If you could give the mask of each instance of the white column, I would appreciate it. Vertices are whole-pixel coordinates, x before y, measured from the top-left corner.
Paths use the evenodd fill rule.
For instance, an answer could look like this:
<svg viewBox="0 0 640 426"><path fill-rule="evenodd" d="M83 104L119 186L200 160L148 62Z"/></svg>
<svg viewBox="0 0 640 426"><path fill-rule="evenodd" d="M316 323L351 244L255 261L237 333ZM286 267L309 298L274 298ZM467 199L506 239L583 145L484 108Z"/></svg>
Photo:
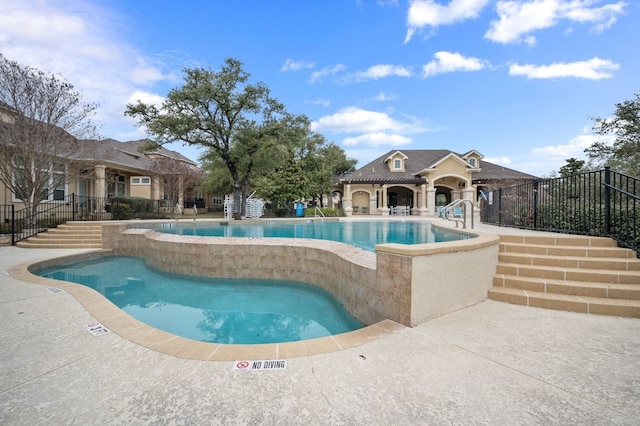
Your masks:
<svg viewBox="0 0 640 426"><path fill-rule="evenodd" d="M426 183L421 185L420 190L420 198L419 215L426 215L428 210L427 207L427 185Z"/></svg>
<svg viewBox="0 0 640 426"><path fill-rule="evenodd" d="M385 216L389 215L389 209L387 205L387 190L388 186L386 184L382 186L382 202L380 210L382 215Z"/></svg>
<svg viewBox="0 0 640 426"><path fill-rule="evenodd" d="M436 206L436 192L437 192L435 188L428 188L427 191L427 211L435 215L437 213Z"/></svg>
<svg viewBox="0 0 640 426"><path fill-rule="evenodd" d="M100 165L94 167L95 176L93 192L93 196L98 198L96 207L94 208L98 211L103 212L105 211L104 199L106 196L106 166Z"/></svg>
<svg viewBox="0 0 640 426"><path fill-rule="evenodd" d="M347 216L351 216L353 211L352 206L351 191L351 187L350 183L345 185L344 204L344 209L345 213Z"/></svg>

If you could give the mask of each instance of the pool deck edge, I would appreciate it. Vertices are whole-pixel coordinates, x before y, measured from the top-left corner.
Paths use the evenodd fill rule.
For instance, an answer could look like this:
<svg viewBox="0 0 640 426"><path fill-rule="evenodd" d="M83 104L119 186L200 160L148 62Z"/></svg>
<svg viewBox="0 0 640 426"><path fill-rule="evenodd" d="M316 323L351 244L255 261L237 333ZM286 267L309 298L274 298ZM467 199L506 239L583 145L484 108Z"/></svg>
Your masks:
<svg viewBox="0 0 640 426"><path fill-rule="evenodd" d="M77 254L51 257L34 262L27 262L16 265L8 269L8 273L14 278L26 282L63 290L71 295L99 322L111 331L132 342L152 350L179 358L206 361L226 361L294 358L335 352L360 346L394 332L406 327L391 320L384 320L357 330L330 336L293 342L246 345L222 344L197 341L172 334L152 327L132 317L120 309L100 293L88 287L79 284L37 276L30 272L30 268L46 264L53 260L68 259L78 260L108 253L111 250L95 250Z"/></svg>

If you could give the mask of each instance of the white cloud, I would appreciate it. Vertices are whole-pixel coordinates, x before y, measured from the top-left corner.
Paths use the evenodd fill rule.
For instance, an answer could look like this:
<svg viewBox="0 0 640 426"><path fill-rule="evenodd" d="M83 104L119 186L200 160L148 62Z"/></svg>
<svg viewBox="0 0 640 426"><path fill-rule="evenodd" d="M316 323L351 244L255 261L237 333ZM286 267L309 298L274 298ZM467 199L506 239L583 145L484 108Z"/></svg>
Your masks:
<svg viewBox="0 0 640 426"><path fill-rule="evenodd" d="M317 100L305 101L306 104L316 105L319 105L327 107L330 106L331 103L329 99L315 99Z"/></svg>
<svg viewBox="0 0 640 426"><path fill-rule="evenodd" d="M598 58L593 58L587 61L581 61L570 63L557 63L549 65L540 65L542 66L512 64L509 68L509 75L525 76L529 79L571 78L580 78L598 80L613 77L608 71L619 69L619 65L609 60L605 60Z"/></svg>
<svg viewBox="0 0 640 426"><path fill-rule="evenodd" d="M392 95L381 92L371 98L372 101L381 102L387 102L394 101L398 99L398 95Z"/></svg>
<svg viewBox="0 0 640 426"><path fill-rule="evenodd" d="M314 83L319 80L320 80L324 77L335 74L347 68L343 64L338 64L330 67L326 67L312 73L310 77L310 83Z"/></svg>
<svg viewBox="0 0 640 426"><path fill-rule="evenodd" d="M365 71L360 71L352 74L346 77L344 81L356 80L354 81L376 80L390 76L403 77L411 77L412 73L411 69L407 67L399 65L379 64L370 67Z"/></svg>
<svg viewBox="0 0 640 426"><path fill-rule="evenodd" d="M127 37L133 29L126 27L127 19L102 6L102 3L71 0L0 0L0 51L8 59L37 68L42 71L61 75L83 95L84 101L99 104L95 119L105 133L103 136L119 139L135 133L132 120L123 116L126 104L136 92L157 84L177 81L178 71L169 61L171 57L152 57L142 54L128 42Z"/></svg>
<svg viewBox="0 0 640 426"><path fill-rule="evenodd" d="M504 166L508 166L512 162L510 158L505 156L500 156L502 157L486 157L482 160L485 161L495 164Z"/></svg>
<svg viewBox="0 0 640 426"><path fill-rule="evenodd" d="M157 107L161 106L165 99L164 97L154 94L142 91L135 91L129 98L127 103L135 103L139 101L144 102L142 103L154 105Z"/></svg>
<svg viewBox="0 0 640 426"><path fill-rule="evenodd" d="M527 170L527 172L539 176L548 176L550 172L557 171L566 164L566 160L570 158L575 158L579 160L588 160L584 150L597 141L612 142L615 137L607 138L592 134L590 126L585 126L579 134L570 139L565 143L532 148L528 156L524 159L522 163L518 162L514 167L519 170Z"/></svg>
<svg viewBox="0 0 640 426"><path fill-rule="evenodd" d="M355 137L351 137L343 139L343 145L348 146L368 146L375 147L383 145L397 146L410 144L413 140L408 137L396 134L390 134L382 132L376 132L374 133L368 133Z"/></svg>
<svg viewBox="0 0 640 426"><path fill-rule="evenodd" d="M176 74L172 72L165 75L157 66L152 65L147 58L142 57L138 57L136 61L137 65L129 71L129 80L136 85L145 85L161 81L173 81L177 80Z"/></svg>
<svg viewBox="0 0 640 426"><path fill-rule="evenodd" d="M441 51L434 54L434 59L425 65L423 67L423 79L437 74L461 71L475 71L483 69L485 66L485 62L477 58L464 56L459 53Z"/></svg>
<svg viewBox="0 0 640 426"><path fill-rule="evenodd" d="M313 130L330 131L340 133L375 133L389 131L397 133L417 133L427 131L426 127L421 123L414 119L403 122L397 120L391 117L386 113L366 110L356 107L348 107L339 111L332 115L324 116L312 123Z"/></svg>
<svg viewBox="0 0 640 426"><path fill-rule="evenodd" d="M407 24L408 28L405 43L409 42L416 31L424 27L430 27L435 28L441 25L447 25L468 19L476 18L479 13L489 2L489 0L451 0L448 5L444 6L432 0L413 0L410 4L407 16Z"/></svg>
<svg viewBox="0 0 640 426"><path fill-rule="evenodd" d="M485 33L485 38L500 43L511 43L524 41L530 44L532 38L523 36L537 30L548 28L557 25L559 21L566 20L581 23L589 23L594 24L594 30L599 31L609 28L624 11L626 4L622 1L605 5L601 7L588 7L594 2L590 0L536 0L528 2L510 1L498 1L496 8L498 19L491 22L490 29Z"/></svg>
<svg viewBox="0 0 640 426"><path fill-rule="evenodd" d="M282 67L281 66L280 72L297 71L303 69L309 69L314 67L316 63L312 62L300 61L295 61L291 59L287 59Z"/></svg>
<svg viewBox="0 0 640 426"><path fill-rule="evenodd" d="M574 137L565 144L561 144L553 146L546 146L531 149L533 154L543 157L549 161L563 161L569 158L576 158L580 159L585 157L584 150L593 144L596 140L596 136L588 133L584 133Z"/></svg>

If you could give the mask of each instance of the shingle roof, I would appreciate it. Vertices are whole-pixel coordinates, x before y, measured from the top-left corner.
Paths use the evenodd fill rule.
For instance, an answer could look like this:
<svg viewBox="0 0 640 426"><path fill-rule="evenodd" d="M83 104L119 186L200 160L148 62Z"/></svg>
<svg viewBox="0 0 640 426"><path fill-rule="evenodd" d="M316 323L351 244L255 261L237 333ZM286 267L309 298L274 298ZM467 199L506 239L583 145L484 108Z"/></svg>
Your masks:
<svg viewBox="0 0 640 426"><path fill-rule="evenodd" d="M138 149L149 141L145 139L141 140L122 142L112 139L104 139L102 140L83 140L83 156L93 160L98 160L112 166L120 166L143 170L149 170L152 166L152 159ZM151 153L187 162L195 165L196 163L181 154L163 147L160 147Z"/></svg>
<svg viewBox="0 0 640 426"><path fill-rule="evenodd" d="M420 171L433 166L448 155L453 154L461 158L467 154L461 154L448 150L394 150L386 153L352 173L337 177L336 182L385 183L421 184L425 180L417 176ZM482 160L480 164L480 171L472 173L472 180L479 181L502 179L538 179L534 176ZM385 163L386 159L396 152L400 152L406 156L404 173L392 172Z"/></svg>

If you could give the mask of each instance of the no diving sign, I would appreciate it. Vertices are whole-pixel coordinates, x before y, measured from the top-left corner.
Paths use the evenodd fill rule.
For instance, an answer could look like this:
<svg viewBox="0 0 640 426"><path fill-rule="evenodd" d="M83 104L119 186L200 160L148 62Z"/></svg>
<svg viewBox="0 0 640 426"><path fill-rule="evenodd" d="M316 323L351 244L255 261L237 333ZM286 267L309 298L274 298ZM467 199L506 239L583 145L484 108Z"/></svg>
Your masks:
<svg viewBox="0 0 640 426"><path fill-rule="evenodd" d="M283 370L287 367L286 360L254 360L250 361L238 361L234 362L233 370L243 370L247 371L262 370Z"/></svg>

